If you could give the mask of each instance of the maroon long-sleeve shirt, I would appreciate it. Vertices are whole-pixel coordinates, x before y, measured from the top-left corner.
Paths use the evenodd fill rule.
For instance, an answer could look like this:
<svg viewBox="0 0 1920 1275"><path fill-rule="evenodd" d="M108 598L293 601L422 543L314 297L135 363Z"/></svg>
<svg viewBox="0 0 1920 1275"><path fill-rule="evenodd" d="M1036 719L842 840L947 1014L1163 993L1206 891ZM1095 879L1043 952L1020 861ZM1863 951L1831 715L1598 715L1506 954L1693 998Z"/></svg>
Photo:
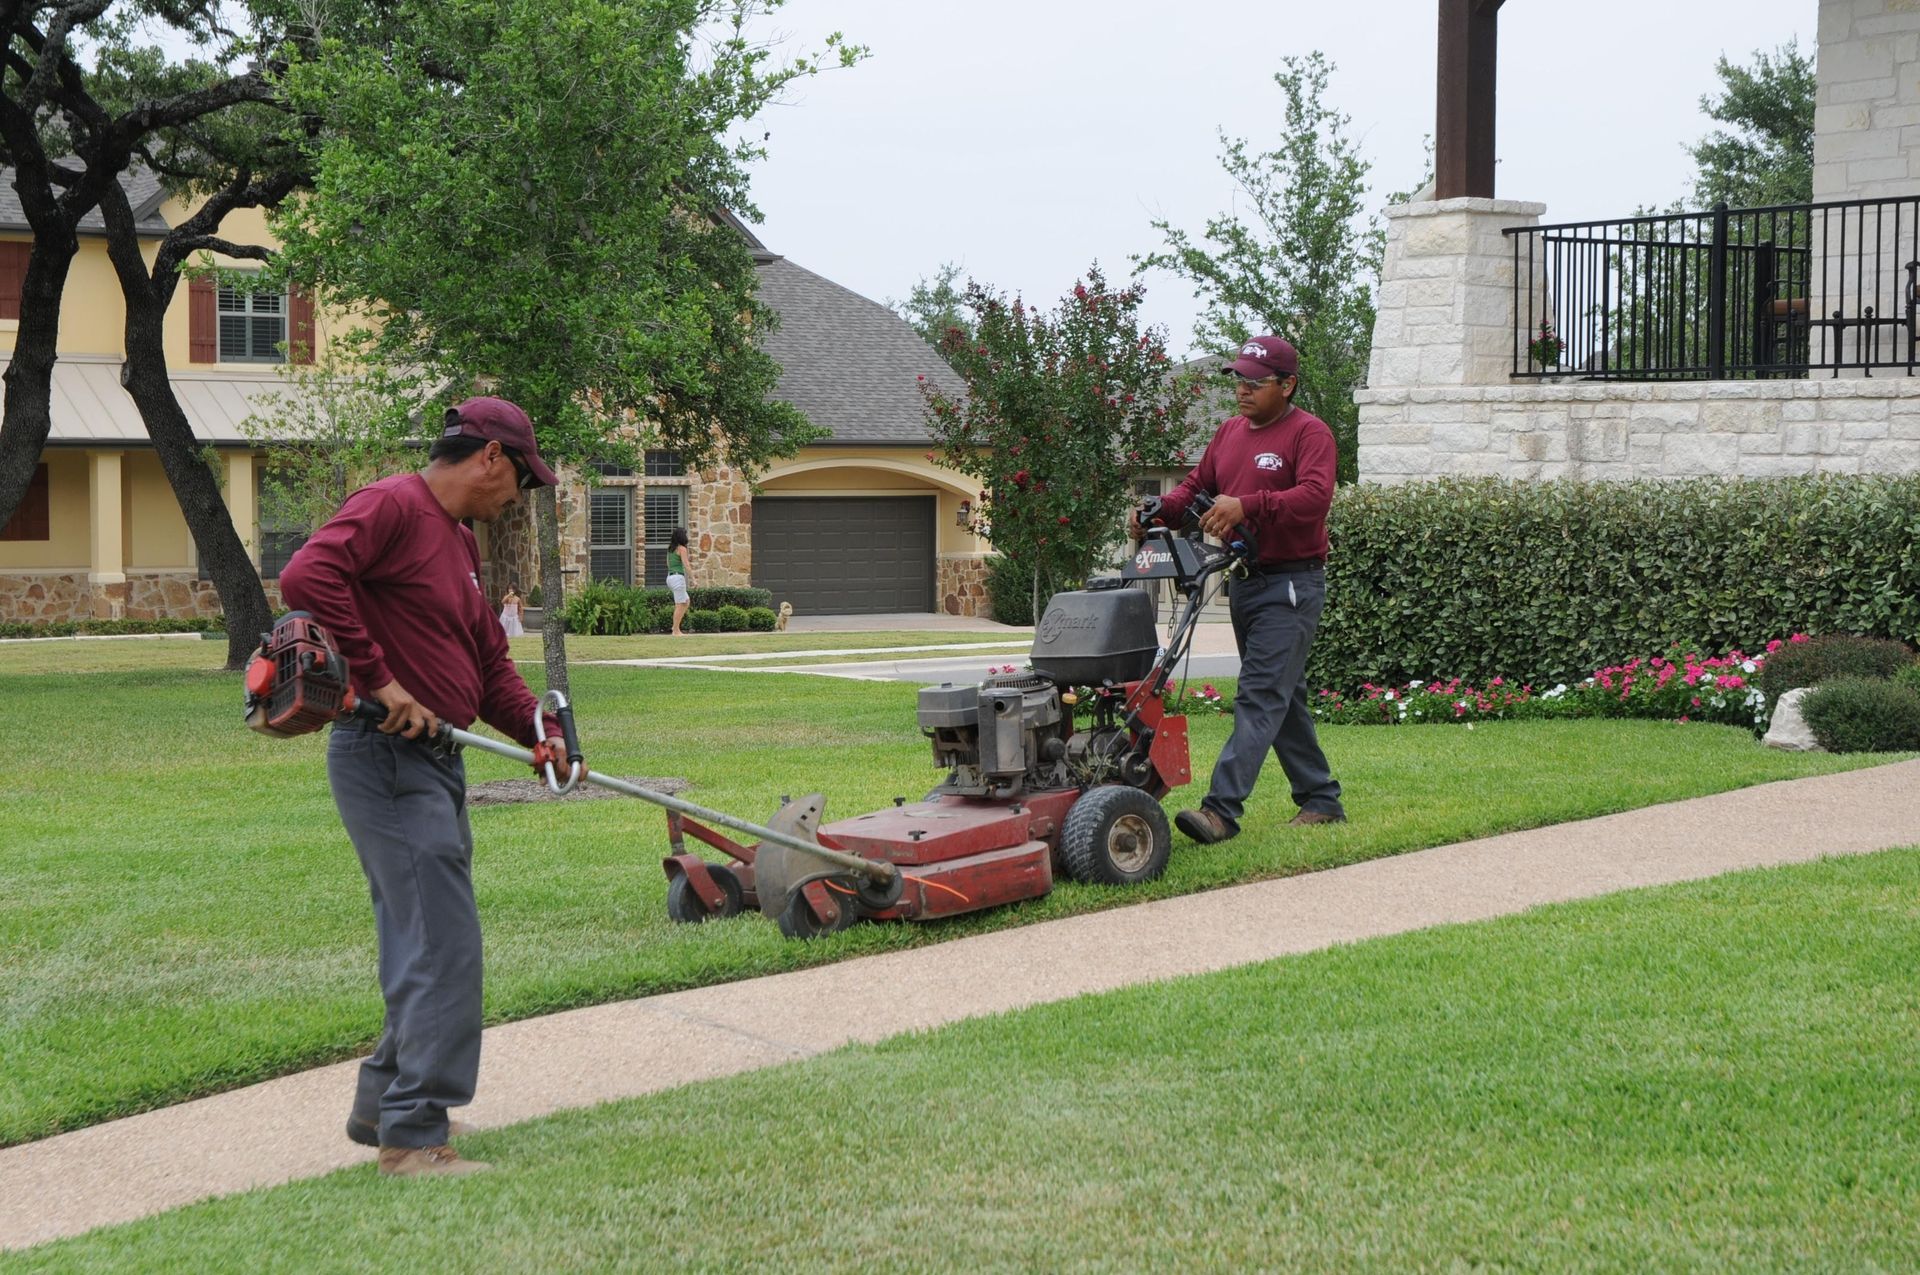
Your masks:
<svg viewBox="0 0 1920 1275"><path fill-rule="evenodd" d="M1163 500L1163 520L1176 528L1196 492L1234 496L1242 502L1257 542L1255 560L1261 564L1325 558L1329 547L1327 519L1336 483L1336 449L1331 429L1319 418L1297 407L1272 423L1256 428L1243 415L1230 418L1219 427L1197 466Z"/></svg>
<svg viewBox="0 0 1920 1275"><path fill-rule="evenodd" d="M512 661L506 638L479 582L479 553L473 533L447 512L418 473L387 478L359 490L293 556L279 579L288 606L309 611L328 631L349 665L353 686L363 697L395 680L438 717L461 729L479 718L528 747L536 741L531 718L537 702Z"/></svg>

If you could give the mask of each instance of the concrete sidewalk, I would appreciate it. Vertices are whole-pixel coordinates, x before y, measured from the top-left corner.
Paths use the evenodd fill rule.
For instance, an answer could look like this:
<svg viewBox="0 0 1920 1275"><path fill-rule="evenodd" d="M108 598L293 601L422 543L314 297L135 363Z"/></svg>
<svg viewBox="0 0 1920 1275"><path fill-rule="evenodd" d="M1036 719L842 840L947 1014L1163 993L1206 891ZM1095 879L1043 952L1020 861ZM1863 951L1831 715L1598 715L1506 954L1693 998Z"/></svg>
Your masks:
<svg viewBox="0 0 1920 1275"><path fill-rule="evenodd" d="M479 1100L462 1116L483 1129L807 1057L836 1047L1136 983L1187 975L1419 928L1485 919L1544 904L1764 866L1920 844L1920 760L1782 783L1366 862L1349 867L1167 900L791 973L528 1020L487 1031ZM356 1067L347 1062L0 1152L0 1249L22 1247L216 1196L329 1172L373 1158L341 1134ZM1207 853L1181 840L1176 854Z"/></svg>

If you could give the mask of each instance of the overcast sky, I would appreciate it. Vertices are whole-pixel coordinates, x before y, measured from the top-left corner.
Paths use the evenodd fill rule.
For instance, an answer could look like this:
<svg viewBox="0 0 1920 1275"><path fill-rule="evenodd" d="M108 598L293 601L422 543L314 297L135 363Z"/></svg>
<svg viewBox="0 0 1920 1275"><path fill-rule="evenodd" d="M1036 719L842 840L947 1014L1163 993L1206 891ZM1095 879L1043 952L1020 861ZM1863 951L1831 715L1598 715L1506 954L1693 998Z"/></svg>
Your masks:
<svg viewBox="0 0 1920 1275"><path fill-rule="evenodd" d="M1208 216L1232 209L1235 191L1219 166L1219 129L1271 150L1284 120L1283 98L1270 79L1282 56L1319 49L1337 65L1328 94L1372 163L1376 194L1409 187L1420 174L1435 112L1436 0L1316 0L1196 9L1144 0L791 0L762 30L799 55L835 29L872 50L867 62L805 82L761 118L772 154L755 169L754 190L765 220L756 229L771 250L875 300L899 297L946 260L994 287L1053 300L1096 258L1112 277L1130 272L1129 256L1158 246L1150 222L1160 216L1198 236ZM1685 198L1692 166L1681 148L1711 128L1697 101L1716 86L1712 65L1723 52L1737 64L1795 38L1812 52L1818 0L1509 0L1500 15L1497 195L1546 203L1548 221L1630 215L1635 206ZM1149 274L1146 317L1167 327L1175 350L1186 351L1199 304L1179 279Z"/></svg>

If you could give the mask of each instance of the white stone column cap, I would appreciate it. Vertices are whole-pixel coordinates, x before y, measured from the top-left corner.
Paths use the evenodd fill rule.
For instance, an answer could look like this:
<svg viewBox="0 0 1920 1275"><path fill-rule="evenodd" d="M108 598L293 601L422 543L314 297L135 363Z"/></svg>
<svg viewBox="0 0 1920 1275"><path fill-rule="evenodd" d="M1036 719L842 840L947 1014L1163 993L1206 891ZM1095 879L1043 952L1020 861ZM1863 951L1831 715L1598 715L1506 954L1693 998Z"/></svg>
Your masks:
<svg viewBox="0 0 1920 1275"><path fill-rule="evenodd" d="M1453 213L1478 213L1528 217L1538 217L1544 215L1547 205L1543 203L1482 197L1457 197L1449 199L1411 203L1387 207L1384 214L1390 219L1435 216Z"/></svg>

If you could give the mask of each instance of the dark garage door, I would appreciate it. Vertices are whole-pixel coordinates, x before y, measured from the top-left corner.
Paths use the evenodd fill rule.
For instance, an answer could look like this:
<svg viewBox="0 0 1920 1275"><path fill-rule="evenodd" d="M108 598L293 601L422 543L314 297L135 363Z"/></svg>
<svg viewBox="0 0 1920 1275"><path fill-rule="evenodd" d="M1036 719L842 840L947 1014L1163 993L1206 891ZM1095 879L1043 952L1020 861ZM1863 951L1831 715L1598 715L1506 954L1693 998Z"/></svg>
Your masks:
<svg viewBox="0 0 1920 1275"><path fill-rule="evenodd" d="M774 606L789 600L798 614L814 615L933 611L934 607L934 498L928 497L847 498L760 497L752 503L752 584L772 591Z"/></svg>

